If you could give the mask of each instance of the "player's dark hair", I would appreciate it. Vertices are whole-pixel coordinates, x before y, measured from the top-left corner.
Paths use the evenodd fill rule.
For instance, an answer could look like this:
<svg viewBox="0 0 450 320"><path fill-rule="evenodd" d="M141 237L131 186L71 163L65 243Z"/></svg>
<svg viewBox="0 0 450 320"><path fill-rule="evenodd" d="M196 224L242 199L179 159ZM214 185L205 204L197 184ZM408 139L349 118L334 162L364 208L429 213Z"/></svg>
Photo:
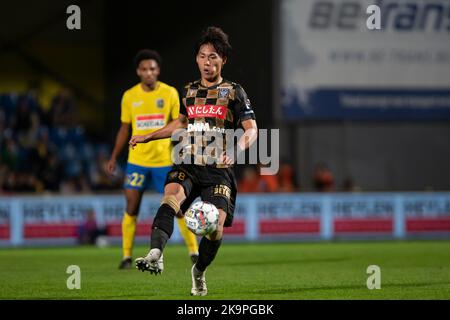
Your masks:
<svg viewBox="0 0 450 320"><path fill-rule="evenodd" d="M159 67L161 67L161 63L162 61L161 57L157 51L146 49L141 49L136 55L134 59L134 65L136 69L138 68L141 61L146 60L150 60L148 59L154 60L156 61Z"/></svg>
<svg viewBox="0 0 450 320"><path fill-rule="evenodd" d="M229 42L228 36L222 29L218 27L210 26L203 32L196 46L196 54L198 54L201 46L208 43L212 44L219 55L223 58L227 58L230 53L232 48Z"/></svg>

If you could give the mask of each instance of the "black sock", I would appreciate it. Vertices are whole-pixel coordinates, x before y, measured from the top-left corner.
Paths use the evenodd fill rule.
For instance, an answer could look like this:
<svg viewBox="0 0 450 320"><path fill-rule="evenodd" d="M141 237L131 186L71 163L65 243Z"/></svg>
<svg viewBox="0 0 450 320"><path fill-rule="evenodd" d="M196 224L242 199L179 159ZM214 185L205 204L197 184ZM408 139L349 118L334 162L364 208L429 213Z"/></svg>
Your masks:
<svg viewBox="0 0 450 320"><path fill-rule="evenodd" d="M199 247L199 254L198 259L195 265L196 269L203 272L211 263L214 259L217 253L222 241L222 239L216 241L212 241L208 239L205 237L203 237L200 242Z"/></svg>
<svg viewBox="0 0 450 320"><path fill-rule="evenodd" d="M167 242L170 237L169 236L166 232L161 229L153 229L152 232L151 236L151 240L150 245L151 249L157 248L163 251L164 248Z"/></svg>
<svg viewBox="0 0 450 320"><path fill-rule="evenodd" d="M174 222L175 210L167 204L162 204L158 210L152 225L151 242L150 244L152 249L155 248L159 248L162 252L168 240L171 236L173 232L174 226Z"/></svg>

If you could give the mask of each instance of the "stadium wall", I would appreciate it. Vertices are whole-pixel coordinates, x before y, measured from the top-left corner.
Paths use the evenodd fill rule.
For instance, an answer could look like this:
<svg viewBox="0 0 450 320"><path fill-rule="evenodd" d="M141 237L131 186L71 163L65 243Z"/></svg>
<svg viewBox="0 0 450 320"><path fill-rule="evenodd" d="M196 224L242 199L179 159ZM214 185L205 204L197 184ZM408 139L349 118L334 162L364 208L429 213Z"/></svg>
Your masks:
<svg viewBox="0 0 450 320"><path fill-rule="evenodd" d="M321 194L313 193L291 194L247 194L238 196L233 226L225 231L226 240L245 241L306 241L362 239L366 240L383 239L442 238L450 238L450 193L444 193L372 193L350 194L339 193ZM53 245L63 244L70 245L76 244L77 228L85 219L88 212L94 211L98 226L106 228L109 243L119 242L121 235L121 221L125 204L122 195L87 195L85 196L57 196L37 197L33 196L13 197L0 197L0 245L6 246ZM137 241L147 242L152 220L160 201L160 195L146 195L143 200L137 231ZM172 242L178 242L182 240L178 232L174 232Z"/></svg>

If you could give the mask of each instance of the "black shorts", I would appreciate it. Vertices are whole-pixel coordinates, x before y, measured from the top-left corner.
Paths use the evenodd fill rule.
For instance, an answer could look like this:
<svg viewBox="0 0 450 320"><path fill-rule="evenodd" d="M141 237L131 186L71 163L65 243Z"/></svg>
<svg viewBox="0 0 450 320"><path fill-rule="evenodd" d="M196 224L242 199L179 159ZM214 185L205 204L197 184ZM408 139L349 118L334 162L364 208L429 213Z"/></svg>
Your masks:
<svg viewBox="0 0 450 320"><path fill-rule="evenodd" d="M212 203L219 209L224 210L227 215L224 223L224 227L230 227L232 224L235 206L237 187L236 181L233 169L229 168L216 168L208 166L204 166L180 164L174 166L167 176L165 184L173 183L177 183L182 185L184 189L186 197L185 201L181 204L181 209L183 213L187 210L196 198L199 197L204 201Z"/></svg>

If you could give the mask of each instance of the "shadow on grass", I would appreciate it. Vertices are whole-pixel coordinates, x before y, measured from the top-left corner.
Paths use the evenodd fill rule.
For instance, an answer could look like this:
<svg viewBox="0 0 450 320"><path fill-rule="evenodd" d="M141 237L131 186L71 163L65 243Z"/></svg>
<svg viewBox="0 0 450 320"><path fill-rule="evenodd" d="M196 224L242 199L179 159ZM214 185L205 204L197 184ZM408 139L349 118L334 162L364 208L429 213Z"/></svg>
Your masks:
<svg viewBox="0 0 450 320"><path fill-rule="evenodd" d="M330 263L346 261L351 260L351 258L345 258L340 257L340 258L317 259L290 259L276 260L270 259L272 260L250 261L241 262L239 261L228 261L222 264L229 266L231 265L236 266L249 266L256 265L254 266L269 265L276 265L293 264L297 264L302 265L312 263Z"/></svg>
<svg viewBox="0 0 450 320"><path fill-rule="evenodd" d="M165 300L160 298L162 294L151 294L153 293L145 294L138 294L134 293L120 294L114 293L116 294L108 295L107 294L99 296L78 296L56 297L38 297L20 298L16 298L12 300L81 300L85 301L90 300ZM174 294L173 297L179 296L179 294ZM172 296L169 294L164 294L164 296Z"/></svg>
<svg viewBox="0 0 450 320"><path fill-rule="evenodd" d="M362 285L350 285L348 286L329 286L313 287L291 288L279 288L260 290L247 291L246 293L255 294L287 294L291 293L312 292L317 291L348 290L368 290L366 286ZM450 282L445 283L441 282L430 283L420 282L415 283L397 284L382 284L380 289L387 288L401 288L420 287L446 284L450 284Z"/></svg>

